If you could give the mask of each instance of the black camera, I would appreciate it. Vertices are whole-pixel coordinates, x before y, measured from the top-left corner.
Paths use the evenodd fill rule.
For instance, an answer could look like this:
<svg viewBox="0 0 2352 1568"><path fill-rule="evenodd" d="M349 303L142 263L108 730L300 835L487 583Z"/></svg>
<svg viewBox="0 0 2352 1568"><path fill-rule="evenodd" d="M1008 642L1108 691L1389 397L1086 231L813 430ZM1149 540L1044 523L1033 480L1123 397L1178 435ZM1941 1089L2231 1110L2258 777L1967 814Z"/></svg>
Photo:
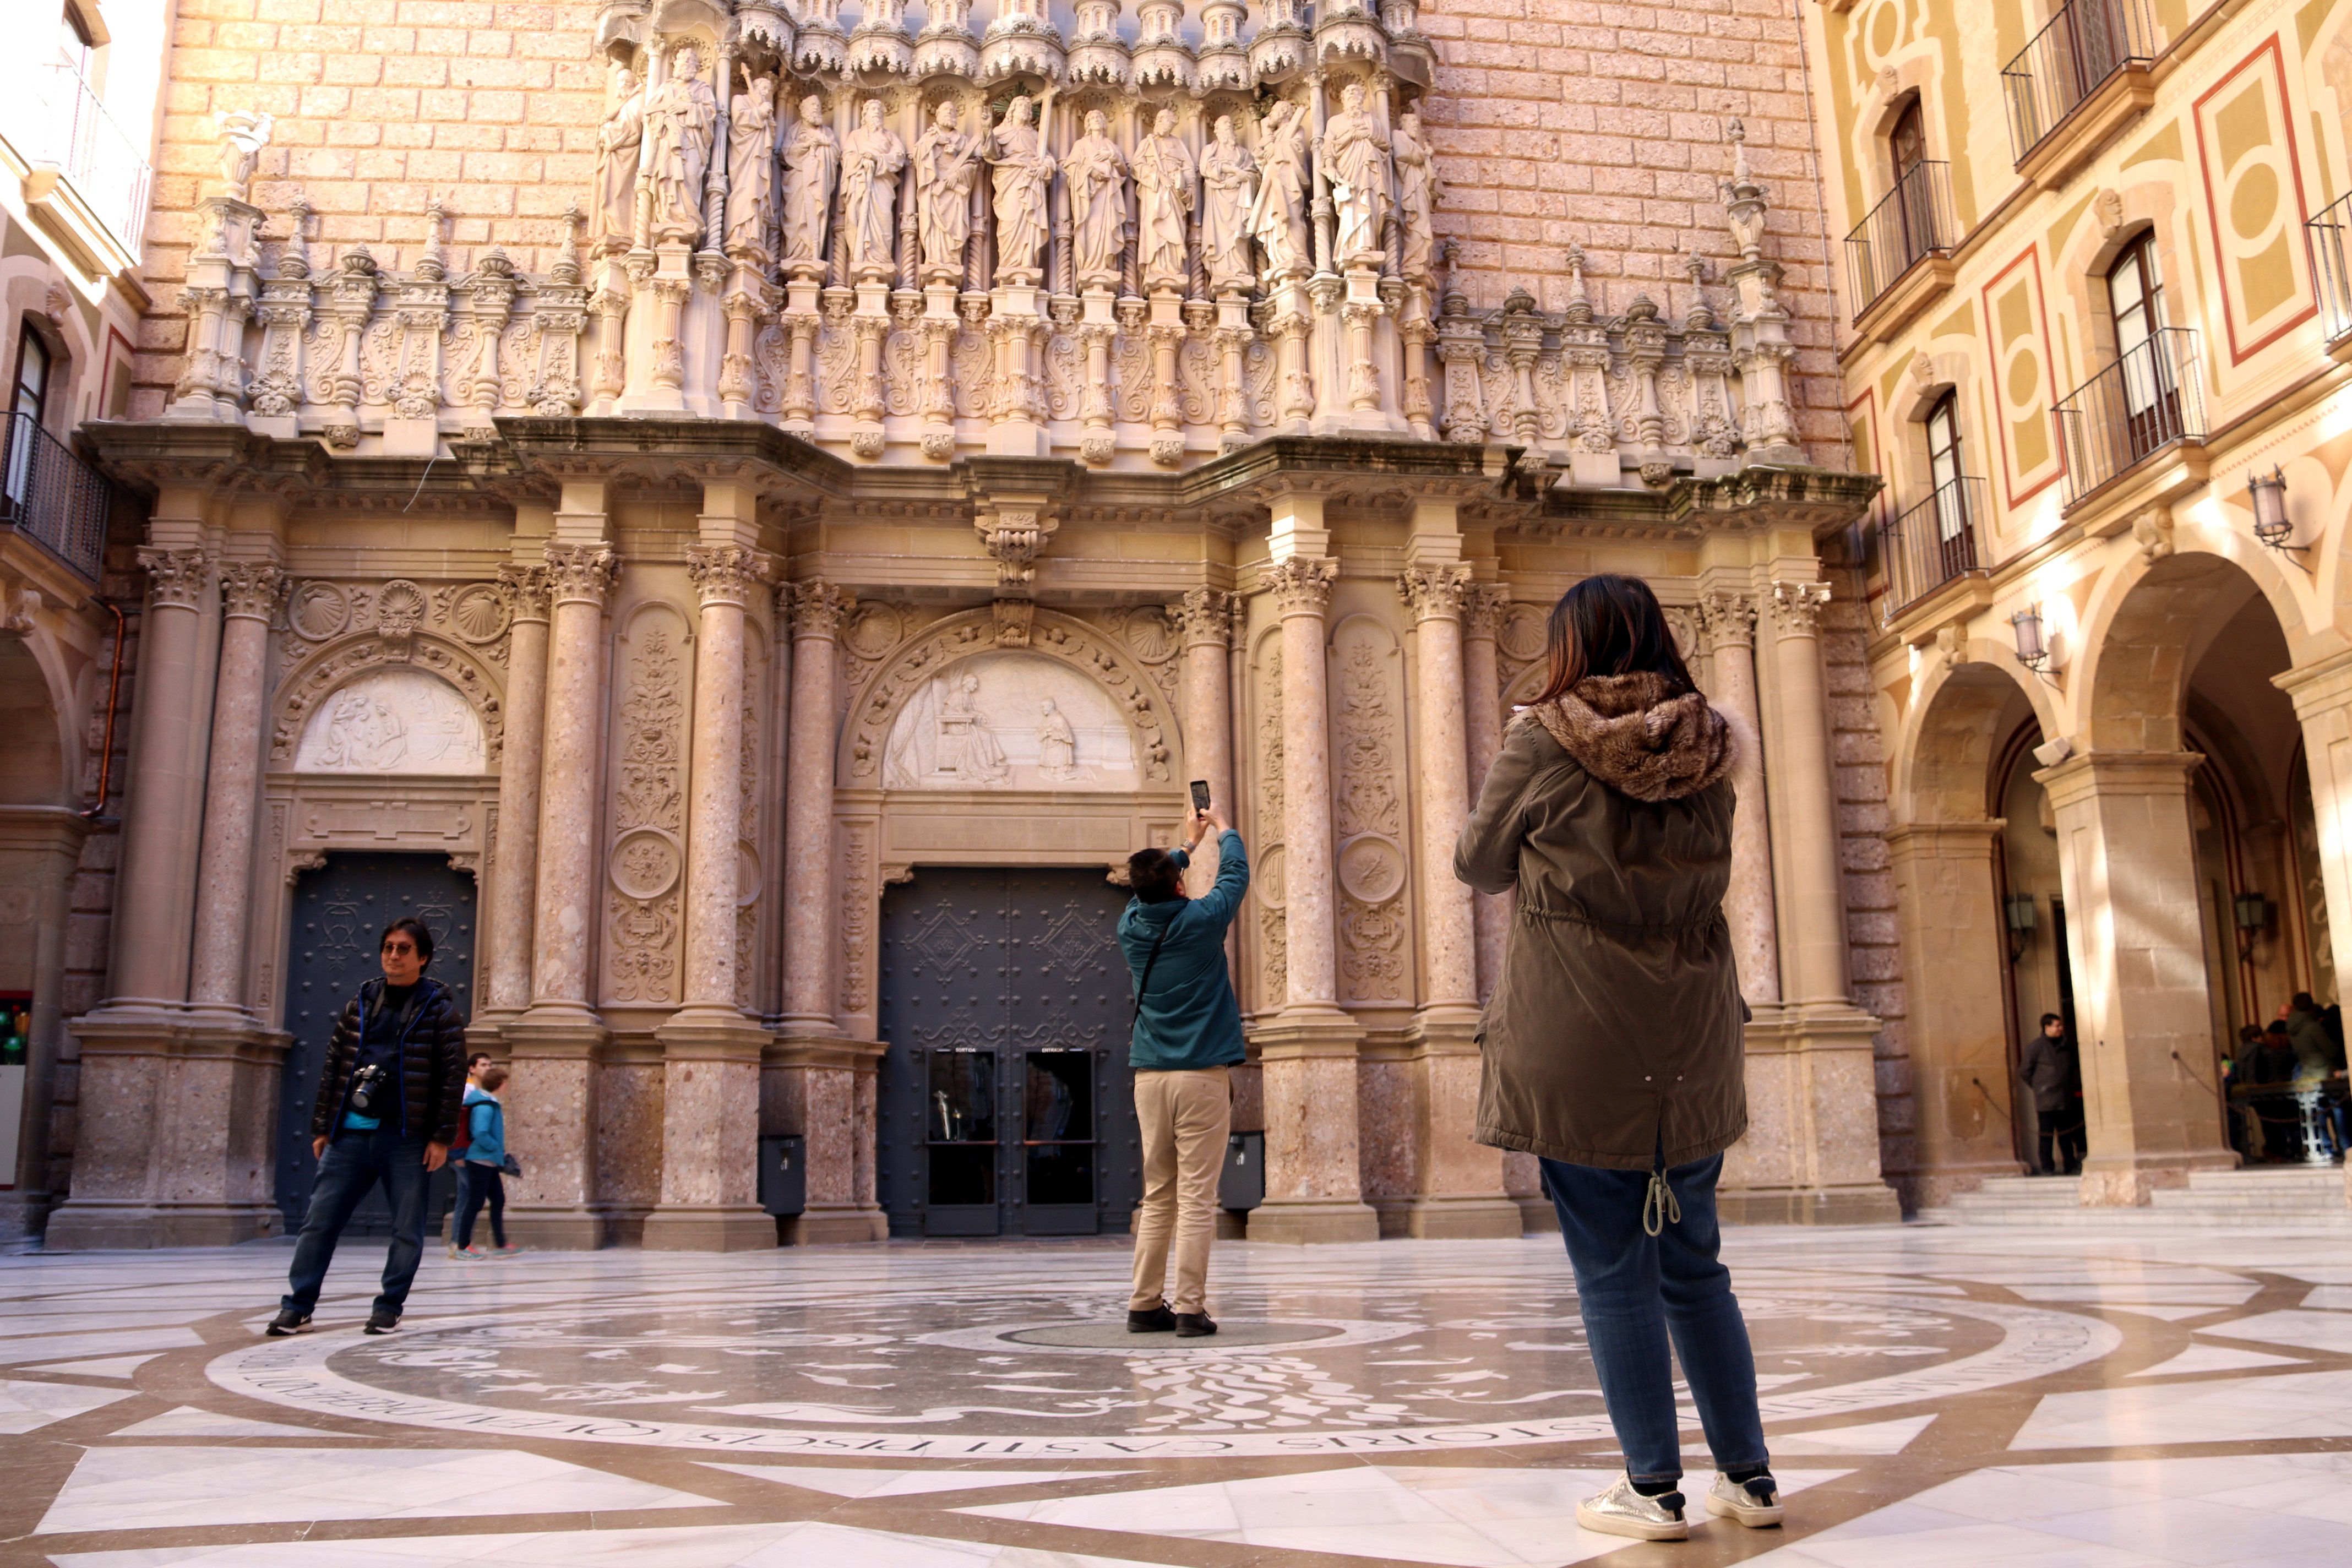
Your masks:
<svg viewBox="0 0 2352 1568"><path fill-rule="evenodd" d="M387 1073L381 1064L371 1063L359 1068L352 1079L349 1103L351 1110L362 1116L378 1115L378 1101L387 1087Z"/></svg>

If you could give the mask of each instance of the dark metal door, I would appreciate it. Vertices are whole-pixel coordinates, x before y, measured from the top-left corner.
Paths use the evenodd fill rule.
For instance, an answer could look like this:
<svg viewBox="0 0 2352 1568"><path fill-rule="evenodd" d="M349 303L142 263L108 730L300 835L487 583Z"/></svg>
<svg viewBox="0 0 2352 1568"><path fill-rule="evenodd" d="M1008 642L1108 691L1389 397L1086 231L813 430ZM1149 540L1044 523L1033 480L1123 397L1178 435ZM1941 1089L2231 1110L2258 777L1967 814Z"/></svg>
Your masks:
<svg viewBox="0 0 2352 1568"><path fill-rule="evenodd" d="M1127 896L1094 870L925 868L885 893L878 1030L888 1047L880 1069L877 1179L894 1236L1067 1236L1124 1231L1140 1192L1139 1150L1126 1055L1130 980L1114 932Z"/></svg>
<svg viewBox="0 0 2352 1568"><path fill-rule="evenodd" d="M285 1027L293 1037L283 1069L278 1154L278 1197L289 1231L300 1227L316 1171L310 1129L313 1103L335 1019L363 982L382 973L377 943L384 925L404 914L422 920L435 938L435 953L427 973L453 992L461 1014L471 1016L476 888L470 879L451 868L443 855L341 853L329 856L326 866L303 873L295 891L288 956ZM370 1194L354 1215L346 1235L388 1235L390 1215L379 1191ZM435 1185L436 1216L450 1180L444 1175Z"/></svg>

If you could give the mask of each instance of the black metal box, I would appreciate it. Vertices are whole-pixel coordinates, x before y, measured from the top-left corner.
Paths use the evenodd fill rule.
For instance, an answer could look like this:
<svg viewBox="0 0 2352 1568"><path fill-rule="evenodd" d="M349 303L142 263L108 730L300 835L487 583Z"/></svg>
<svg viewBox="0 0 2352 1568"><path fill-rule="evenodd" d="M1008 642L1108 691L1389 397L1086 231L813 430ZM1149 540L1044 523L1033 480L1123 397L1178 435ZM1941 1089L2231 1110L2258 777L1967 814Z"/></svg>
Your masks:
<svg viewBox="0 0 2352 1568"><path fill-rule="evenodd" d="M1219 1196L1220 1206L1226 1211L1250 1211L1263 1205L1265 1194L1265 1133L1258 1131L1231 1133L1220 1179Z"/></svg>
<svg viewBox="0 0 2352 1568"><path fill-rule="evenodd" d="M761 1207L773 1216L801 1215L805 1205L804 1139L799 1135L772 1135L760 1138L760 1163L757 1191Z"/></svg>

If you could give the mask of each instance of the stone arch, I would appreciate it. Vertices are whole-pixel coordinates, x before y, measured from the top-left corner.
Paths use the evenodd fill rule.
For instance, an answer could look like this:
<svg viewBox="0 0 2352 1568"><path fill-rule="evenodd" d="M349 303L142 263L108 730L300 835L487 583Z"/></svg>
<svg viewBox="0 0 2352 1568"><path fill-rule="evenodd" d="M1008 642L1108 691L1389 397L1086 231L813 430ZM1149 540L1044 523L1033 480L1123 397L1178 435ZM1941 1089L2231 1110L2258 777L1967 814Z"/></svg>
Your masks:
<svg viewBox="0 0 2352 1568"><path fill-rule="evenodd" d="M2244 589L2266 599L2285 637L2294 665L2305 664L2314 654L2298 598L2309 590L2289 583L2263 546L2209 529L2181 528L2166 553L2133 555L2098 584L2082 616L2081 655L2068 679L2081 729L2080 743L2100 751L2168 752L2180 750L2182 705L2188 680L2211 636L2244 601ZM2225 598L2229 608L2216 615L2216 601Z"/></svg>
<svg viewBox="0 0 2352 1568"><path fill-rule="evenodd" d="M290 768L310 718L323 700L359 675L378 669L407 666L433 674L453 687L473 709L482 726L486 771L496 772L502 746L502 679L477 650L431 634L418 633L405 638L366 634L324 644L310 652L280 682L273 702L269 762L273 767Z"/></svg>
<svg viewBox="0 0 2352 1568"><path fill-rule="evenodd" d="M59 806L72 804L69 737L64 718L67 706L30 639L0 636L0 727L11 739L0 762L0 806L33 805Z"/></svg>
<svg viewBox="0 0 2352 1568"><path fill-rule="evenodd" d="M930 681L960 662L982 654L1018 649L1055 659L1077 670L1104 691L1132 733L1141 788L1176 788L1181 777L1181 739L1174 706L1147 668L1112 637L1076 618L1041 607L1035 611L1026 643L1001 643L993 608L984 607L955 615L927 626L890 653L849 705L840 752L839 784L851 788L885 788L883 763L886 748L901 710Z"/></svg>
<svg viewBox="0 0 2352 1568"><path fill-rule="evenodd" d="M1907 720L1899 731L1891 774L1891 814L1900 826L1984 822L1992 816L1993 763L2005 737L2013 731L2021 699L2046 736L2058 733L2055 706L2049 692L2014 663L2013 651L1984 638L1962 646L1963 659L1945 658L1927 670L1916 689Z"/></svg>

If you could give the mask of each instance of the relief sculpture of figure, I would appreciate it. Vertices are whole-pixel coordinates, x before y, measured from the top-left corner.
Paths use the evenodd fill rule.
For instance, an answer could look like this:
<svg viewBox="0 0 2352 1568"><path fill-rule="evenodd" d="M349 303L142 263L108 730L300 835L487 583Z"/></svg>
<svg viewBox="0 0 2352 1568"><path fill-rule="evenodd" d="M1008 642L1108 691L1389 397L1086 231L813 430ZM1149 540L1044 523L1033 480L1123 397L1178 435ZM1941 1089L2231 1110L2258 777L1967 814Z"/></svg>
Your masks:
<svg viewBox="0 0 2352 1568"><path fill-rule="evenodd" d="M1147 289L1182 289L1187 281L1187 220L1196 203L1196 168L1192 155L1175 133L1175 113L1164 107L1157 112L1152 133L1138 145L1133 161L1139 224L1138 248L1143 283Z"/></svg>
<svg viewBox="0 0 2352 1568"><path fill-rule="evenodd" d="M938 104L933 123L917 141L913 153L922 276L925 281L962 282L965 252L971 231L971 204L979 159L978 138L959 130L959 106L950 99Z"/></svg>
<svg viewBox="0 0 2352 1568"><path fill-rule="evenodd" d="M1264 279L1269 283L1285 277L1304 275L1312 268L1306 218L1309 173L1308 140L1301 109L1294 101L1277 100L1261 129L1258 161L1261 177L1255 202L1249 210L1248 227L1264 253Z"/></svg>
<svg viewBox="0 0 2352 1568"><path fill-rule="evenodd" d="M1433 211L1443 199L1443 187L1435 171L1433 151L1424 137L1419 111L1404 112L1391 140L1397 184L1398 217L1402 234L1402 275L1407 279L1426 281L1433 278Z"/></svg>
<svg viewBox="0 0 2352 1568"><path fill-rule="evenodd" d="M653 186L653 238L695 244L701 237L703 185L711 153L717 113L716 101L710 85L700 77L700 56L692 47L679 50L669 77L647 95L642 162Z"/></svg>
<svg viewBox="0 0 2352 1568"><path fill-rule="evenodd" d="M1080 287L1119 287L1124 237L1128 214L1126 199L1126 159L1107 133L1108 118L1098 110L1087 112L1084 134L1062 160L1070 201L1076 268Z"/></svg>
<svg viewBox="0 0 2352 1568"><path fill-rule="evenodd" d="M1327 122L1320 153L1328 174L1338 220L1334 258L1339 267L1379 266L1385 257L1381 235L1391 188L1390 147L1376 121L1364 108L1365 93L1360 84L1350 83L1342 90L1342 110Z"/></svg>
<svg viewBox="0 0 2352 1568"><path fill-rule="evenodd" d="M801 99L797 117L782 152L784 170L782 258L787 266L802 269L823 268L829 237L828 219L841 156L835 132L824 121L824 105L819 95L812 93Z"/></svg>
<svg viewBox="0 0 2352 1568"><path fill-rule="evenodd" d="M1041 700L1037 739L1039 754L1038 772L1043 780L1058 783L1076 782L1083 777L1083 772L1077 764L1075 733L1067 717L1060 712L1053 698Z"/></svg>
<svg viewBox="0 0 2352 1568"><path fill-rule="evenodd" d="M1245 290L1254 279L1248 217L1256 189L1256 164L1247 148L1236 142L1231 115L1223 115L1215 121L1211 143L1203 150L1199 165L1203 186L1202 249L1213 291Z"/></svg>
<svg viewBox="0 0 2352 1568"><path fill-rule="evenodd" d="M887 281L896 270L896 209L898 174L908 161L904 142L884 125L884 106L878 99L866 99L861 106L859 128L848 136L842 150L842 216L853 277L861 281Z"/></svg>
<svg viewBox="0 0 2352 1568"><path fill-rule="evenodd" d="M595 217L597 248L602 251L626 250L634 243L635 205L646 103L636 75L624 65L614 75L614 105L599 130Z"/></svg>
<svg viewBox="0 0 2352 1568"><path fill-rule="evenodd" d="M767 75L753 79L730 103L729 179L725 238L729 251L764 259L773 254L777 212L775 79Z"/></svg>
<svg viewBox="0 0 2352 1568"><path fill-rule="evenodd" d="M996 279L1005 283L1034 283L1043 280L1039 257L1049 228L1047 196L1056 161L1044 149L1037 126L1038 106L1024 95L1012 100L1003 121L990 132L996 153L991 159L995 225ZM1054 89L1047 88L1044 107L1050 111Z"/></svg>
<svg viewBox="0 0 2352 1568"><path fill-rule="evenodd" d="M994 784L1003 783L1011 774L1011 763L979 707L980 681L978 675L968 673L950 684L939 702L940 740L937 767L940 773L950 773L970 784Z"/></svg>

